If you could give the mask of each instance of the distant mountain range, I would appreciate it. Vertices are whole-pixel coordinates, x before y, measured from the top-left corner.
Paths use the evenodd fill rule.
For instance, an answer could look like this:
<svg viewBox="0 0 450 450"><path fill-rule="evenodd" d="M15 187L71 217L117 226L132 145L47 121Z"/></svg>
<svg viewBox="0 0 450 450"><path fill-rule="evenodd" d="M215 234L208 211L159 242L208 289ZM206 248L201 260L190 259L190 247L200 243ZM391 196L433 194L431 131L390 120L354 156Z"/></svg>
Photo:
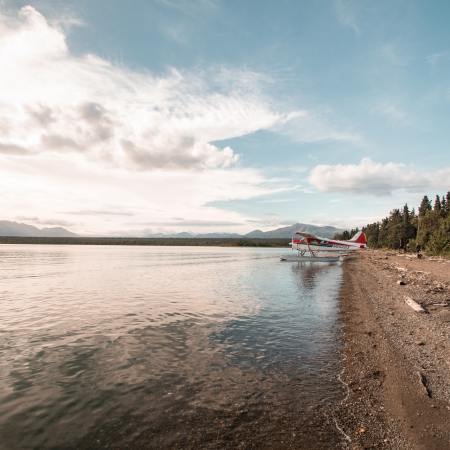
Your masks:
<svg viewBox="0 0 450 450"><path fill-rule="evenodd" d="M40 229L34 226L22 223L15 222L11 221L4 221L0 221L0 236L17 237L77 237L78 235L69 231L64 228L60 227L56 227L44 228Z"/></svg>
<svg viewBox="0 0 450 450"><path fill-rule="evenodd" d="M318 226L309 224L297 223L292 225L268 231L255 230L243 235L235 233L199 233L199 234L184 232L172 234L148 234L143 237L180 238L254 238L277 239L289 239L295 231L302 231L318 235L327 238L332 238L336 233L344 231L332 226ZM0 222L0 236L35 237L77 237L78 235L64 228L59 227L44 228L40 229L32 225L4 220Z"/></svg>
<svg viewBox="0 0 450 450"><path fill-rule="evenodd" d="M148 234L144 237L157 237L192 238L254 238L277 239L290 239L294 232L299 231L315 234L322 237L331 238L337 233L341 232L344 230L331 226L321 226L299 223L297 223L292 225L268 231L254 230L246 234L228 233L204 233L198 234L185 232L173 234Z"/></svg>
<svg viewBox="0 0 450 450"><path fill-rule="evenodd" d="M343 231L344 230L331 226L318 226L309 224L297 223L292 225L284 227L269 231L264 232L260 230L255 230L251 232L246 234L245 237L252 238L290 238L294 232L299 231L315 234L322 237L327 238L332 238L335 234Z"/></svg>

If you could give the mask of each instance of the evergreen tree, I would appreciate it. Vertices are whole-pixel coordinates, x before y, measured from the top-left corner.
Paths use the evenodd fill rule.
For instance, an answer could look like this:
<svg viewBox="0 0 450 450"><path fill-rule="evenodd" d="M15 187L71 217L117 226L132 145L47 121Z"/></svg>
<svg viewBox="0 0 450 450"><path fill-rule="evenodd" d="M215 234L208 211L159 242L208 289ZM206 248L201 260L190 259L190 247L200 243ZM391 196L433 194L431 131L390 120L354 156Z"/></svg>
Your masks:
<svg viewBox="0 0 450 450"><path fill-rule="evenodd" d="M401 239L402 243L401 247L406 249L410 240L416 237L417 228L411 223L414 217L414 213L409 213L409 209L406 203L403 208L402 217L402 221L403 227L401 231Z"/></svg>
<svg viewBox="0 0 450 450"><path fill-rule="evenodd" d="M380 247L389 247L388 236L388 230L389 220L386 216L386 218L382 219L379 230L379 238L378 242Z"/></svg>
<svg viewBox="0 0 450 450"><path fill-rule="evenodd" d="M377 222L370 224L363 228L363 231L366 235L368 246L374 248L378 248L380 245L379 240L380 226L381 225Z"/></svg>
<svg viewBox="0 0 450 450"><path fill-rule="evenodd" d="M423 198L418 210L419 217L425 216L426 212L430 210L431 210L431 203L427 196L425 195Z"/></svg>
<svg viewBox="0 0 450 450"><path fill-rule="evenodd" d="M436 212L439 212L440 215L441 207L441 203L439 195L436 195L435 199L434 206L433 210Z"/></svg>
<svg viewBox="0 0 450 450"><path fill-rule="evenodd" d="M406 203L402 209L393 209L389 215L380 221L367 225L362 229L366 234L368 246L374 248L410 249L415 251L417 243L426 252L432 254L450 254L450 191L444 196L436 195L433 207L427 196L424 196L418 209L418 215L415 209L410 210ZM358 228L335 235L335 239L348 240L358 232Z"/></svg>
<svg viewBox="0 0 450 450"><path fill-rule="evenodd" d="M439 225L435 231L430 237L427 249L434 254L450 254L450 216L440 221Z"/></svg>
<svg viewBox="0 0 450 450"><path fill-rule="evenodd" d="M450 191L444 196L436 195L433 207L427 196L424 196L418 209L418 215L415 209L410 210L406 203L402 209L396 209L392 210L389 216L384 218L380 222L376 222L363 227L363 230L366 234L369 247L375 248L380 247L397 249L402 248L415 250L416 244L420 245L422 249L431 254L450 254ZM351 230L350 237L354 234L356 230Z"/></svg>
<svg viewBox="0 0 450 450"><path fill-rule="evenodd" d="M445 218L447 216L448 212L448 207L446 201L445 196L442 196L441 203L441 209L440 211L441 217Z"/></svg>
<svg viewBox="0 0 450 450"><path fill-rule="evenodd" d="M403 231L404 230L403 221L402 215L399 209L394 209L391 214L388 220L388 231L387 236L388 246L395 249L404 248L406 244Z"/></svg>
<svg viewBox="0 0 450 450"><path fill-rule="evenodd" d="M417 240L418 244L425 248L430 238L432 231L434 228L436 214L432 211L427 211L424 216L419 218L419 223L417 235Z"/></svg>
<svg viewBox="0 0 450 450"><path fill-rule="evenodd" d="M409 209L407 204L405 204L403 208L402 216L403 224L406 225L410 222L410 214Z"/></svg>

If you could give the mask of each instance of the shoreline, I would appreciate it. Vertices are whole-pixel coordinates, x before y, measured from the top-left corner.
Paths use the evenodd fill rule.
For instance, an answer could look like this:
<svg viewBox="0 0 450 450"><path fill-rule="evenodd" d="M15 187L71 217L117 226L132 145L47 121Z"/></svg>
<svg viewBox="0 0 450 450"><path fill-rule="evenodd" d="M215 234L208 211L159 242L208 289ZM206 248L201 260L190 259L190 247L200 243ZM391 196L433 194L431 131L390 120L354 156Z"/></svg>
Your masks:
<svg viewBox="0 0 450 450"><path fill-rule="evenodd" d="M346 261L344 267L344 281L341 293L341 312L344 325L343 371L340 377L347 393L335 412L336 426L346 438L347 447L353 449L373 448L382 449L450 449L450 261L430 258L418 259L411 256L382 251L367 250L354 260ZM425 307L426 313L416 313L403 300L409 296Z"/></svg>
<svg viewBox="0 0 450 450"><path fill-rule="evenodd" d="M186 238L182 237L172 238L137 238L115 237L18 237L0 236L0 244L24 244L47 245L88 245L141 246L206 246L229 247L258 247L265 248L269 247L280 248L291 248L288 246L289 238L194 238Z"/></svg>

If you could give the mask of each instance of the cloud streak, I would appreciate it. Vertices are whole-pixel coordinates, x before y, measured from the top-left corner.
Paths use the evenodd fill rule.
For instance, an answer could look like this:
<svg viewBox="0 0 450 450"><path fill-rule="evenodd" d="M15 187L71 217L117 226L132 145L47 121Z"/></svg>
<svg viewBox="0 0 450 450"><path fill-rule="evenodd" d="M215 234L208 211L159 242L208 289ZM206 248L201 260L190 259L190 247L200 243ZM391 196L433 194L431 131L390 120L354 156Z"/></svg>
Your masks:
<svg viewBox="0 0 450 450"><path fill-rule="evenodd" d="M177 219L179 220L167 221L152 221L135 224L134 225L148 226L184 228L186 231L187 227L196 227L194 228L203 227L212 227L216 229L223 227L231 227L240 226L244 225L244 222L221 221L217 220L216 221L210 220L191 220Z"/></svg>
<svg viewBox="0 0 450 450"><path fill-rule="evenodd" d="M87 158L104 161L112 165L144 169L205 169L231 167L238 161L238 156L232 148L220 148L210 143L239 136L272 127L285 119L285 114L275 111L267 99L259 91L257 74L222 69L193 73L171 70L164 76L157 76L147 72L137 72L111 63L94 55L75 56L71 53L62 29L51 25L34 7L28 6L20 10L17 18L0 14L0 85L10 87L0 91L0 119L8 142L0 144L0 152L19 154L63 153L72 152L82 153Z"/></svg>
<svg viewBox="0 0 450 450"><path fill-rule="evenodd" d="M408 123L408 118L406 113L403 109L393 102L388 100L377 102L379 103L374 107L375 112L384 116L394 122L405 125Z"/></svg>
<svg viewBox="0 0 450 450"><path fill-rule="evenodd" d="M351 0L336 0L335 5L337 18L340 23L344 26L351 28L358 35L360 31L357 20L357 16L355 6Z"/></svg>
<svg viewBox="0 0 450 450"><path fill-rule="evenodd" d="M343 129L329 120L324 114L309 112L311 111L297 111L291 113L274 125L272 129L278 133L286 135L295 142L304 143L314 143L330 141L341 142L346 142L354 145L359 144L363 141L362 137L356 132L350 129Z"/></svg>
<svg viewBox="0 0 450 450"><path fill-rule="evenodd" d="M19 216L16 219L20 221L26 222L30 222L34 224L46 226L50 226L69 227L75 225L75 223L69 221L58 219L40 219L39 217Z"/></svg>
<svg viewBox="0 0 450 450"><path fill-rule="evenodd" d="M135 214L132 212L116 210L109 210L111 211L105 210L76 210L74 211L65 211L64 214L74 215L87 216L132 216Z"/></svg>

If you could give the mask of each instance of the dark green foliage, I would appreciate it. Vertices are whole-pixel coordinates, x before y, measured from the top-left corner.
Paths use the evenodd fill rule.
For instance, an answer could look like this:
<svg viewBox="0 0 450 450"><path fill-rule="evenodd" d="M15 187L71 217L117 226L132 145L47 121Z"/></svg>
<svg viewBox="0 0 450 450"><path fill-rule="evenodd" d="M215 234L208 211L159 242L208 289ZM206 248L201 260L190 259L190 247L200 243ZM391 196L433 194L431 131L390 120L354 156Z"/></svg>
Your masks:
<svg viewBox="0 0 450 450"><path fill-rule="evenodd" d="M417 221L415 215L415 211L414 209L410 212L407 204L405 204L403 208L402 221L402 228L401 232L403 243L402 247L405 248L407 244L411 239L415 239L417 231L416 225Z"/></svg>
<svg viewBox="0 0 450 450"><path fill-rule="evenodd" d="M350 239L350 234L346 229L342 234L342 238L343 240L347 240Z"/></svg>
<svg viewBox="0 0 450 450"><path fill-rule="evenodd" d="M443 195L441 202L441 209L440 211L443 218L447 217L448 213L449 213L448 206L447 202L444 196Z"/></svg>
<svg viewBox="0 0 450 450"><path fill-rule="evenodd" d="M364 232L365 231L368 243L368 246L373 248L377 248L379 247L380 225L377 221L376 223L368 224L365 228Z"/></svg>
<svg viewBox="0 0 450 450"><path fill-rule="evenodd" d="M415 209L410 210L406 203L401 210L395 209L391 211L389 216L378 222L366 225L363 229L367 238L368 246L372 248L382 248L401 249L412 251L423 250L431 254L450 254L450 191L444 196L436 195L433 207L428 197L424 196L416 214ZM334 238L344 239L344 235L352 237L355 233L355 229L340 234Z"/></svg>
<svg viewBox="0 0 450 450"><path fill-rule="evenodd" d="M439 195L436 195L434 204L434 208L433 208L435 212L440 212L441 208L441 203Z"/></svg>
<svg viewBox="0 0 450 450"><path fill-rule="evenodd" d="M425 195L423 198L421 203L418 209L419 213L419 217L423 216L427 213L426 212L431 210L431 203L427 196Z"/></svg>
<svg viewBox="0 0 450 450"><path fill-rule="evenodd" d="M436 229L429 239L427 247L431 253L436 254L450 254L450 217L447 217L440 221Z"/></svg>
<svg viewBox="0 0 450 450"><path fill-rule="evenodd" d="M350 231L346 230L344 232L340 233L336 233L333 237L333 239L340 240L349 240L353 236L359 231L359 228L354 228L356 229L351 229Z"/></svg>

